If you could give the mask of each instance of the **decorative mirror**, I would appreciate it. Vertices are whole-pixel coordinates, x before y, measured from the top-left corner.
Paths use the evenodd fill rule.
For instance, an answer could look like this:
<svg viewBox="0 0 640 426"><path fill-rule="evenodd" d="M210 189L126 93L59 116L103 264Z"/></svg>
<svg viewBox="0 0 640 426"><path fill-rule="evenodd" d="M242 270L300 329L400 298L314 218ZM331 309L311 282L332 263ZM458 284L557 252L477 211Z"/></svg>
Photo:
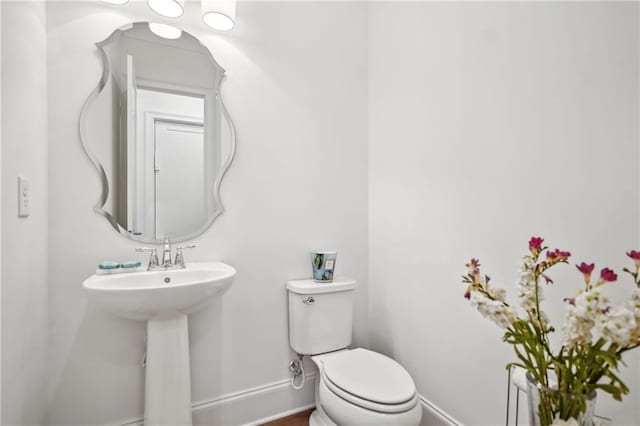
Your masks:
<svg viewBox="0 0 640 426"><path fill-rule="evenodd" d="M177 242L193 238L205 231L224 210L219 195L221 181L234 156L235 146L234 128L220 96L220 85L225 72L202 43L190 34L168 26L139 22L117 29L105 40L96 44L103 62L103 72L98 84L82 107L80 122L80 134L83 146L101 177L102 192L94 210L106 218L117 231L130 239L150 243L161 243L165 235Z"/></svg>

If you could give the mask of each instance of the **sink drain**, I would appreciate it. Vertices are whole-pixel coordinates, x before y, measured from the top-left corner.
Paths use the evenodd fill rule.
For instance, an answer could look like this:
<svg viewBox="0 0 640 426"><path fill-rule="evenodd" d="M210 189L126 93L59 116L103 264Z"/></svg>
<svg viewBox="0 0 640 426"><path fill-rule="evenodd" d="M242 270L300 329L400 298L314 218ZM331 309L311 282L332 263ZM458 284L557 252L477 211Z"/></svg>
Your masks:
<svg viewBox="0 0 640 426"><path fill-rule="evenodd" d="M170 277L166 277L165 279L164 277L164 281L165 283L169 283L171 282L171 278Z"/></svg>

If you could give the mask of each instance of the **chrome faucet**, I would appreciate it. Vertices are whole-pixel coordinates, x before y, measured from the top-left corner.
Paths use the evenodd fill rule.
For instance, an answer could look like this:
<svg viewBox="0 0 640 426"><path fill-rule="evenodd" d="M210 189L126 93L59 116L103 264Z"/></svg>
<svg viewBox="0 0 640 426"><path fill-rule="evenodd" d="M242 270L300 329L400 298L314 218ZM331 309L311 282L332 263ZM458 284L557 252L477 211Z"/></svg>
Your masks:
<svg viewBox="0 0 640 426"><path fill-rule="evenodd" d="M163 249L162 262L161 266L165 269L170 269L173 265L171 257L172 251L172 249L170 239L168 236L165 236L163 242Z"/></svg>
<svg viewBox="0 0 640 426"><path fill-rule="evenodd" d="M172 246L169 237L165 236L163 242L162 263L159 263L157 249L150 247L140 247L136 248L136 251L141 252L150 252L150 257L147 269L149 271L161 270L182 269L186 268L184 257L183 250L196 247L195 245L189 245L177 246L175 260L173 263L171 258L172 252Z"/></svg>

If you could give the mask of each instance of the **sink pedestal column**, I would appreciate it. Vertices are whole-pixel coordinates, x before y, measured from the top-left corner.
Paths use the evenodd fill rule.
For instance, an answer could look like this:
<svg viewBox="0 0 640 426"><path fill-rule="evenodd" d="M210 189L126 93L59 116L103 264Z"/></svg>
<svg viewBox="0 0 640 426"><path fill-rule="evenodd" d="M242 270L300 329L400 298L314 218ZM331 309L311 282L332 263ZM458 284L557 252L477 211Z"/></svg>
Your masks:
<svg viewBox="0 0 640 426"><path fill-rule="evenodd" d="M166 319L152 319L147 322L147 354L145 384L145 405L144 426L173 426L177 425L188 426L192 425L192 411L191 400L188 322L186 314Z"/></svg>

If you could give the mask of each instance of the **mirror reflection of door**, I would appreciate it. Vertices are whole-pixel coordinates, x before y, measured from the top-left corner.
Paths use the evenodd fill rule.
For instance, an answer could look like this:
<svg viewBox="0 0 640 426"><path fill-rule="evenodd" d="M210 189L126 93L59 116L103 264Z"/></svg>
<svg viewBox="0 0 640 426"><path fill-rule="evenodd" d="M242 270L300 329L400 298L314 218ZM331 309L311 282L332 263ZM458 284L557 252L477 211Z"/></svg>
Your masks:
<svg viewBox="0 0 640 426"><path fill-rule="evenodd" d="M136 185L130 184L129 188L135 201L131 208L134 219L129 230L133 233L138 232L161 240L164 236L185 235L191 230L200 228L205 224L208 212L205 203L207 186L205 181L209 160L205 147L204 130L204 98L182 93L171 93L139 86L136 92L137 106L136 168L130 182L135 181Z"/></svg>
<svg viewBox="0 0 640 426"><path fill-rule="evenodd" d="M189 233L191 229L197 229L204 225L206 219L204 201L205 186L204 181L204 131L202 123L184 123L161 120L154 120L155 150L154 156L155 198L154 206L155 238L159 239L166 235L175 234L180 235ZM188 168L182 167L183 164L190 164Z"/></svg>

